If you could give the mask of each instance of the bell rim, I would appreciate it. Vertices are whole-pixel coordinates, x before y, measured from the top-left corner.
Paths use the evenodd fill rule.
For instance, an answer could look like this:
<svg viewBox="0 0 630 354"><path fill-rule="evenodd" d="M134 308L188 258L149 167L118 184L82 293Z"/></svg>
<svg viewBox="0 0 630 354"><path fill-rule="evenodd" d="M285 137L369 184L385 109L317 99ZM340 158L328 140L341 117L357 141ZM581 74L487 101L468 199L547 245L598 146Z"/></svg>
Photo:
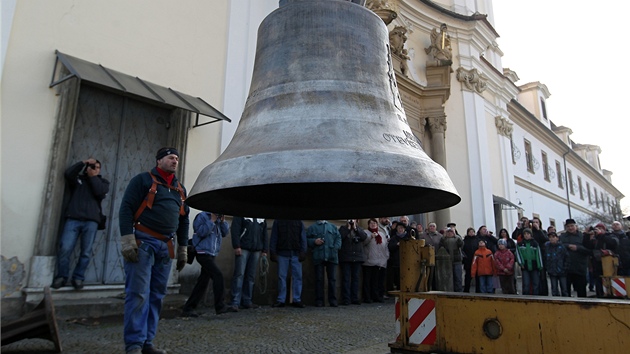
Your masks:
<svg viewBox="0 0 630 354"><path fill-rule="evenodd" d="M272 219L287 219L318 220L322 219L339 220L350 218L362 219L383 216L420 214L448 208L458 204L462 199L457 193L431 188L390 184L353 182L318 182L314 183L270 183L262 185L252 185L201 192L187 198L187 204L196 209L237 216L262 217ZM277 200L290 202L282 206ZM370 198L370 194L377 194L375 198ZM258 200L258 203L251 203L252 199ZM300 195L300 191L310 191ZM251 198L254 193L257 198ZM350 196L351 200L343 196Z"/></svg>

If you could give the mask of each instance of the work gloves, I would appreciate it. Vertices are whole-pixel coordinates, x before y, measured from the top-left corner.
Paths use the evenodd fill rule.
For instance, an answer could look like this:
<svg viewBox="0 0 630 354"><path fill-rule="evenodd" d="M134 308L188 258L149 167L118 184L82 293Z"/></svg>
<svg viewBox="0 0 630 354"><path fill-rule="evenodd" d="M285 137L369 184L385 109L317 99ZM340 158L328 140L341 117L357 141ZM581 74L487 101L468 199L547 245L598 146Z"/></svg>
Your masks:
<svg viewBox="0 0 630 354"><path fill-rule="evenodd" d="M187 246L178 246L177 261L177 265L176 267L179 272L183 269L187 262Z"/></svg>
<svg viewBox="0 0 630 354"><path fill-rule="evenodd" d="M134 234L129 234L121 237L121 253L123 257L126 261L135 263L138 262L138 246Z"/></svg>

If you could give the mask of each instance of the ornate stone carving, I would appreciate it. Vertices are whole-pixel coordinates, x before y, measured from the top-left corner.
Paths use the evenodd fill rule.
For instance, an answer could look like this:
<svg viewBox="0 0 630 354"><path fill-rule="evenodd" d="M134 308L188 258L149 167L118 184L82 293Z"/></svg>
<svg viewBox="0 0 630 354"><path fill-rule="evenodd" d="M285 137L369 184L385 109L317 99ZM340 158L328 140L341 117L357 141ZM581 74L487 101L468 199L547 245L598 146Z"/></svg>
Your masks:
<svg viewBox="0 0 630 354"><path fill-rule="evenodd" d="M400 70L403 75L409 78L409 69L408 62L411 58L407 49L404 48L405 43L408 38L406 34L408 33L408 28L401 26L397 26L389 33L389 37L392 55L393 55L400 59Z"/></svg>
<svg viewBox="0 0 630 354"><path fill-rule="evenodd" d="M397 0L367 0L366 7L373 11L375 13L384 21L386 25L390 24L392 21L398 17L398 5Z"/></svg>
<svg viewBox="0 0 630 354"><path fill-rule="evenodd" d="M435 59L436 63L434 66L450 66L452 63L452 49L451 45L450 36L447 31L447 25L443 23L440 27L440 33L438 33L436 28L433 28L430 36L431 42L430 46L425 49L426 54Z"/></svg>
<svg viewBox="0 0 630 354"><path fill-rule="evenodd" d="M456 79L460 82L462 82L467 89L475 92L482 93L487 87L487 79L482 73L478 72L476 68L469 70L464 69L462 66L457 69Z"/></svg>
<svg viewBox="0 0 630 354"><path fill-rule="evenodd" d="M409 77L409 71L408 62L411 58L408 54L408 50L403 48L403 49L400 55L401 59L401 67L400 65L401 72L404 76Z"/></svg>
<svg viewBox="0 0 630 354"><path fill-rule="evenodd" d="M426 118L420 118L418 124L418 130L420 134L420 137L424 137L426 126Z"/></svg>
<svg viewBox="0 0 630 354"><path fill-rule="evenodd" d="M446 130L447 126L446 115L441 115L443 116L429 117L427 119L429 126L429 128L431 133L444 133Z"/></svg>
<svg viewBox="0 0 630 354"><path fill-rule="evenodd" d="M513 128L513 124L507 120L507 119L500 116L496 116L495 119L495 125L499 134L509 138L512 136Z"/></svg>
<svg viewBox="0 0 630 354"><path fill-rule="evenodd" d="M396 55L401 56L406 40L408 39L406 35L407 31L406 27L400 26L396 26L389 34L389 38L391 49L392 54Z"/></svg>

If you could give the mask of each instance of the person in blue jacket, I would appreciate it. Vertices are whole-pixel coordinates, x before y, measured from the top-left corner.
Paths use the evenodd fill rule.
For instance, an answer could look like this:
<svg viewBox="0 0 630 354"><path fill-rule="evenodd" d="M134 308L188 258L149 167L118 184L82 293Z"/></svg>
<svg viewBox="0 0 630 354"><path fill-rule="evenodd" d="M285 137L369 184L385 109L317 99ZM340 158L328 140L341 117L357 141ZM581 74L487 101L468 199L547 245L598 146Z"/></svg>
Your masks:
<svg viewBox="0 0 630 354"><path fill-rule="evenodd" d="M196 251L196 259L201 267L201 271L196 283L191 294L185 304L181 316L184 317L198 317L198 314L193 311L202 299L211 278L213 283L214 307L217 315L227 312L228 309L224 302L224 278L222 273L215 261L216 256L219 254L223 237L227 237L229 230L229 225L225 220L225 216L209 212L201 212L195 218L193 224L194 233L191 242Z"/></svg>

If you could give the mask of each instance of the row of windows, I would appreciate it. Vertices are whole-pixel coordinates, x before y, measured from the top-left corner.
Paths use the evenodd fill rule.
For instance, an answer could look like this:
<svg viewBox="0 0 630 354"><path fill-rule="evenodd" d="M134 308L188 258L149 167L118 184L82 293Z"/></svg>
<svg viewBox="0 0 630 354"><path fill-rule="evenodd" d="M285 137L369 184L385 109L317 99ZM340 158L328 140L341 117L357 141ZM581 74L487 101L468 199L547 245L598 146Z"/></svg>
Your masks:
<svg viewBox="0 0 630 354"><path fill-rule="evenodd" d="M589 204L595 204L596 209L601 207L604 212L612 212L613 206L610 202L610 198L608 195L605 201L603 191L598 192L595 187L591 188L590 183L586 181L586 188L583 187L582 177L577 176L577 185L574 181L572 170L568 169L567 174L566 184L571 195L575 195L577 190L581 200L585 200L585 194L588 199ZM546 152L541 150L541 154L543 174L544 179L548 182L555 178L560 189L565 189L565 180L562 165L557 159L555 162L555 170L550 166L548 156ZM539 166L538 162L533 156L531 142L524 138L525 154L525 159L527 167L527 171L534 175ZM514 151L514 145L512 142L512 150L513 163L516 164L515 156L519 155Z"/></svg>

